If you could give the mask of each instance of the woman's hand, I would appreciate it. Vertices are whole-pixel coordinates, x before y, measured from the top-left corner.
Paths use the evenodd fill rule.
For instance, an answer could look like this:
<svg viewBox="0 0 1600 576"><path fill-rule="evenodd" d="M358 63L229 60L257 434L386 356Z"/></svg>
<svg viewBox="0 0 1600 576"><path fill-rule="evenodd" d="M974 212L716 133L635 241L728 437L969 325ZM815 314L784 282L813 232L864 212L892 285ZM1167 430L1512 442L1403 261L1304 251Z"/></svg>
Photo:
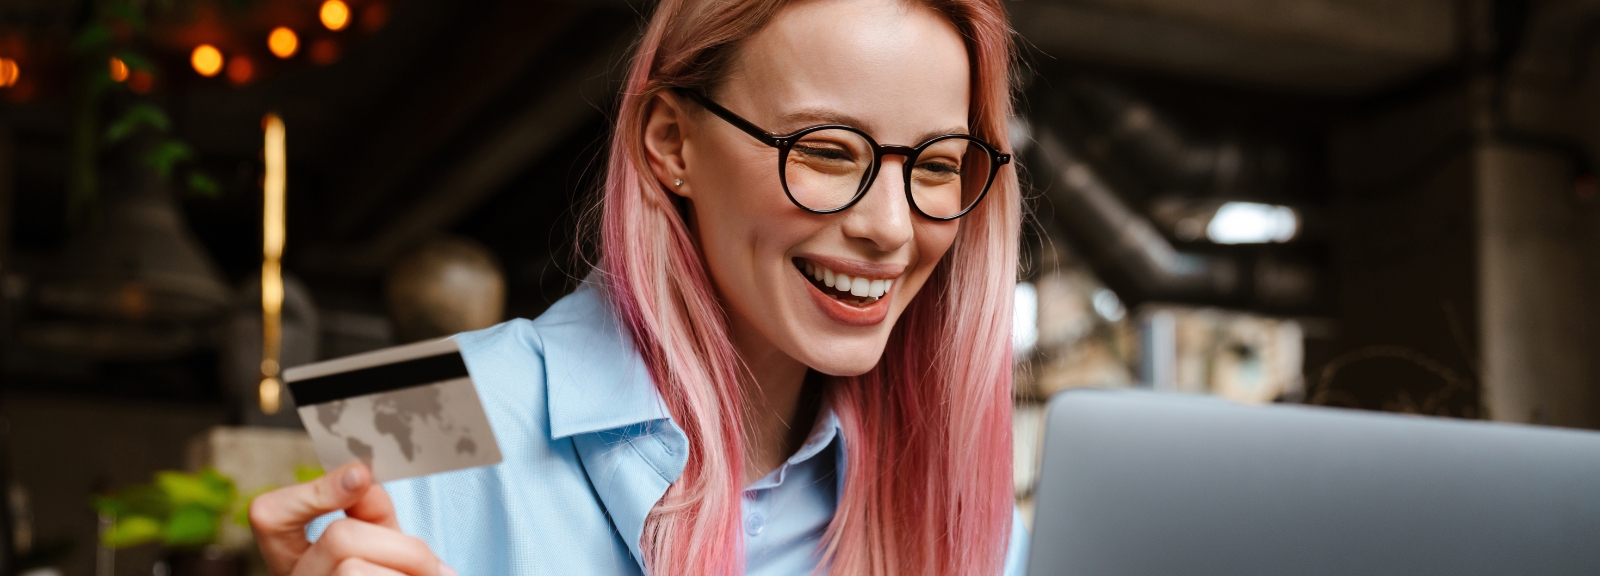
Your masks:
<svg viewBox="0 0 1600 576"><path fill-rule="evenodd" d="M456 572L438 559L424 541L401 532L391 500L383 488L373 484L370 472L362 463L352 463L316 480L272 491L255 498L250 507L250 521L261 552L271 574L275 576L366 576L455 576ZM347 517L333 522L314 544L307 540L305 528L313 519L343 509Z"/></svg>

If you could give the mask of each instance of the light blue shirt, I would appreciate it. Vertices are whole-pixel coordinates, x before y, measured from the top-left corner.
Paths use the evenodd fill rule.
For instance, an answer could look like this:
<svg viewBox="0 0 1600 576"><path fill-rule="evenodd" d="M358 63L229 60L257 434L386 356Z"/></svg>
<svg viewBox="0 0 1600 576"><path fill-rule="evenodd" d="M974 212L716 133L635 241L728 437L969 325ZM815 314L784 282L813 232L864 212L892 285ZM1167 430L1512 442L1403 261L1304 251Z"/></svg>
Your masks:
<svg viewBox="0 0 1600 576"><path fill-rule="evenodd" d="M386 483L403 530L426 541L440 558L464 575L611 575L643 574L639 541L646 517L687 462L687 438L667 412L644 364L599 292L586 283L533 321L522 319L455 336L505 458L501 464ZM742 508L747 574L797 576L811 574L817 565L820 542L835 509L843 475L844 440L837 417L825 408L802 447L783 465L743 490ZM1004 573L1021 576L1026 548L1026 533L1015 513ZM314 539L334 517L324 517L309 529Z"/></svg>

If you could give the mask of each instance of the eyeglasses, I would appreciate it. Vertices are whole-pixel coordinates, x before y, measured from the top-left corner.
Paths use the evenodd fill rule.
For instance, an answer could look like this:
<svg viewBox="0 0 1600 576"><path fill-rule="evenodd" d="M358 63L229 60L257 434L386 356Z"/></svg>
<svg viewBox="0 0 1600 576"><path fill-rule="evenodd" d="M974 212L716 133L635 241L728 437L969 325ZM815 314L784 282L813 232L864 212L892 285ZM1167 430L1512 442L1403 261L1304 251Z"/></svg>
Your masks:
<svg viewBox="0 0 1600 576"><path fill-rule="evenodd" d="M806 211L818 214L832 214L848 209L863 198L878 175L885 155L903 156L906 195L912 208L924 217L943 221L954 220L971 211L986 195L1001 166L1009 163L1011 158L983 140L964 134L950 134L933 137L915 146L880 145L862 130L851 126L833 124L807 127L785 135L772 134L712 101L709 97L695 90L676 88L676 92L690 99L735 127L779 151L779 173L785 193L794 204Z"/></svg>

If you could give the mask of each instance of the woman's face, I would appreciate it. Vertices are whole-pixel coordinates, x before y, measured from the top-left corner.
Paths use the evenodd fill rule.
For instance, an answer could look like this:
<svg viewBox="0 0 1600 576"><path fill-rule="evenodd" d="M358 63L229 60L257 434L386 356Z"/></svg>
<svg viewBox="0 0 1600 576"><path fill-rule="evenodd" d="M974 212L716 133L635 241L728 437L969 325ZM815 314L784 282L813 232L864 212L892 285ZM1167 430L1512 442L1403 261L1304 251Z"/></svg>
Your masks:
<svg viewBox="0 0 1600 576"><path fill-rule="evenodd" d="M729 312L734 335L743 354L782 354L828 375L858 375L873 368L882 354L894 323L921 289L957 234L960 221L938 222L915 214L904 191L903 156L885 156L881 171L864 198L845 212L821 215L800 210L785 195L778 173L778 152L681 97L660 104L675 109L681 128L680 161L655 170L665 186L690 200L693 224L712 278ZM817 124L848 124L864 130L881 144L916 145L935 135L968 131L969 59L959 32L936 11L897 0L800 0L784 8L766 27L741 46L728 75L710 95L713 100L768 131L781 134ZM864 278L868 292L865 298L827 287L813 275Z"/></svg>

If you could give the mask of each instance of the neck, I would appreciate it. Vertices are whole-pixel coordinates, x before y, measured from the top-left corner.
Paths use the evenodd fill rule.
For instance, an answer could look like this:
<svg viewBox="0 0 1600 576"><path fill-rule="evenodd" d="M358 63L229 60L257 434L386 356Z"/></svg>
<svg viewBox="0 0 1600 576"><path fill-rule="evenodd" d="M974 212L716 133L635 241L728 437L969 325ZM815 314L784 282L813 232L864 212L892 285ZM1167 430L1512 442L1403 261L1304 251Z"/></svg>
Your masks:
<svg viewBox="0 0 1600 576"><path fill-rule="evenodd" d="M744 484L750 484L776 469L798 450L811 430L820 408L820 391L817 386L807 386L809 368L770 344L753 326L734 320L730 328L732 343L748 371L741 379L744 395L747 400Z"/></svg>

